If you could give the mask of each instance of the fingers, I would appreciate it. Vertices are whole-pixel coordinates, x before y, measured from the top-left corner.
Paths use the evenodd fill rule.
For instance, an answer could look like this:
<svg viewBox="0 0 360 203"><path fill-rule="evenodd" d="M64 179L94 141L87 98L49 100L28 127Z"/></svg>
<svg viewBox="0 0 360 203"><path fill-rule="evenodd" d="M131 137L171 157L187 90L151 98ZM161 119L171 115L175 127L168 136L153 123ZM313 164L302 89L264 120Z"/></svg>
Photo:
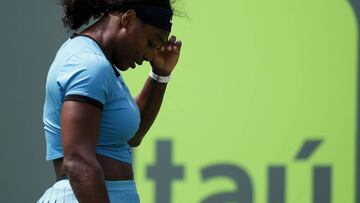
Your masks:
<svg viewBox="0 0 360 203"><path fill-rule="evenodd" d="M176 37L173 35L171 35L168 41L169 44L174 44L176 41Z"/></svg>
<svg viewBox="0 0 360 203"><path fill-rule="evenodd" d="M175 42L175 49L179 49L178 50L180 49L182 45L182 41L179 40Z"/></svg>
<svg viewBox="0 0 360 203"><path fill-rule="evenodd" d="M180 50L180 49L182 45L182 43L179 39L178 41L174 35L171 35L167 43L161 48L161 51L165 51L165 49L168 51L176 51Z"/></svg>

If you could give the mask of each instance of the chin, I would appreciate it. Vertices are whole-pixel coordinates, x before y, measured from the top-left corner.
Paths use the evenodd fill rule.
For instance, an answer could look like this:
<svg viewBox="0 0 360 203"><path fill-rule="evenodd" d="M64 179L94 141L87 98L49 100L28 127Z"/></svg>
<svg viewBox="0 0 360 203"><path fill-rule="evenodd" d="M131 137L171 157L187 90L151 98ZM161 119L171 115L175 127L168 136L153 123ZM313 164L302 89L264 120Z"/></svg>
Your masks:
<svg viewBox="0 0 360 203"><path fill-rule="evenodd" d="M119 70L124 71L128 70L130 68L128 67L122 67L120 68L119 69Z"/></svg>

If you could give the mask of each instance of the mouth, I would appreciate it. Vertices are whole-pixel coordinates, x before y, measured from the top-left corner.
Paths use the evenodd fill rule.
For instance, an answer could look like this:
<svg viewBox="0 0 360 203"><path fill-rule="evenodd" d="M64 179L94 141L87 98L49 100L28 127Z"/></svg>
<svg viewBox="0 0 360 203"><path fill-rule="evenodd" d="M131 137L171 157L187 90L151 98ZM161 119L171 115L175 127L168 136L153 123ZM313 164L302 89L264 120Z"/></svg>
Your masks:
<svg viewBox="0 0 360 203"><path fill-rule="evenodd" d="M143 61L136 61L137 66L138 65L142 65L143 63Z"/></svg>
<svg viewBox="0 0 360 203"><path fill-rule="evenodd" d="M141 65L143 64L143 61L138 61L134 60L134 62L130 63L132 64L128 66L131 67L133 70L136 66Z"/></svg>

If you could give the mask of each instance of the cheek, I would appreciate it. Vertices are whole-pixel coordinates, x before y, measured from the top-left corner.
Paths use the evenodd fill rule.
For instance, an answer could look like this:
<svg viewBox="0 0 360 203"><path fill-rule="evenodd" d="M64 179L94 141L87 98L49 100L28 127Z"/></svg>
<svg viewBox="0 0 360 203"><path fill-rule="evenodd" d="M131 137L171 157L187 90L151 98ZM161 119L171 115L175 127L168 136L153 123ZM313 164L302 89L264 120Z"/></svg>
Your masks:
<svg viewBox="0 0 360 203"><path fill-rule="evenodd" d="M138 41L137 39L135 43L134 41L133 47L131 47L132 51L135 56L135 57L139 58L137 57L143 57L146 52L147 52L148 48L147 43L140 39Z"/></svg>

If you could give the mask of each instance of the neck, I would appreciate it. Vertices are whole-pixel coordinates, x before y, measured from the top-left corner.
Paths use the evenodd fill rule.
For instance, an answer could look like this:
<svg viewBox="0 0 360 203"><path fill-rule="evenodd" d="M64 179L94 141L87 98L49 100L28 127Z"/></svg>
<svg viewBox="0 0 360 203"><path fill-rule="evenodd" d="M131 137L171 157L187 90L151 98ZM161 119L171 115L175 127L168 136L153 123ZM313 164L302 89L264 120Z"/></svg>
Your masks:
<svg viewBox="0 0 360 203"><path fill-rule="evenodd" d="M81 34L89 36L93 38L97 42L109 61L113 64L115 64L114 57L114 52L113 48L116 31L120 28L117 26L119 22L114 22L116 19L111 18L109 15L105 15L96 22L79 33Z"/></svg>

